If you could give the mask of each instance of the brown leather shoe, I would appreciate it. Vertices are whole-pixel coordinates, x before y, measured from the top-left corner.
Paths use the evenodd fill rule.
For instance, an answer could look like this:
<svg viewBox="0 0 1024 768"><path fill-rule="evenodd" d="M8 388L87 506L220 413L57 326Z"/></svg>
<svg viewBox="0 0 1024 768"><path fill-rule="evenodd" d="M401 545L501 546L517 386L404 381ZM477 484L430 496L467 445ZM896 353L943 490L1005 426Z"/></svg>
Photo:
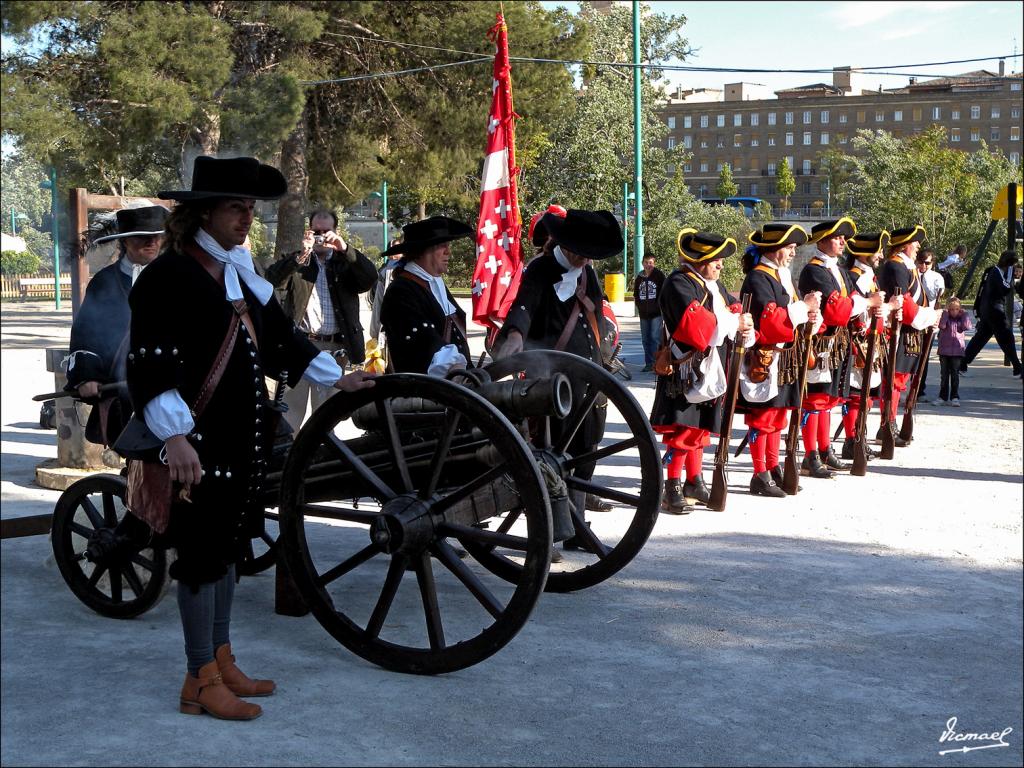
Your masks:
<svg viewBox="0 0 1024 768"><path fill-rule="evenodd" d="M221 719L230 720L249 720L254 719L262 714L261 706L240 700L224 683L215 660L202 667L196 677L187 673L180 695L180 713L198 715L204 712Z"/></svg>
<svg viewBox="0 0 1024 768"><path fill-rule="evenodd" d="M223 645L216 649L215 658L224 682L228 689L237 696L244 697L259 697L272 695L277 687L272 680L253 680L243 673L235 664L235 658L232 654L230 643Z"/></svg>

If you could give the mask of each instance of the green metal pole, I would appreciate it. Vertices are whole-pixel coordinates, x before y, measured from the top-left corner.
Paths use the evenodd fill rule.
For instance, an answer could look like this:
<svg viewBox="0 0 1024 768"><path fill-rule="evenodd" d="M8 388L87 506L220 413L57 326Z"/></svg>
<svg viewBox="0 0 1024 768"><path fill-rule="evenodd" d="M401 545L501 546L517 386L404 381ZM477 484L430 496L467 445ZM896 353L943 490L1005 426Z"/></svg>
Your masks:
<svg viewBox="0 0 1024 768"><path fill-rule="evenodd" d="M385 251L388 247L389 239L388 216L388 186L386 178L382 183L382 208L383 230L383 248Z"/></svg>
<svg viewBox="0 0 1024 768"><path fill-rule="evenodd" d="M623 217L623 240L624 244L623 253L623 271L624 277L629 275L628 261L629 243L629 229L628 225L629 215L629 186L628 182L624 182L623 187L623 201L622 205Z"/></svg>
<svg viewBox="0 0 1024 768"><path fill-rule="evenodd" d="M634 66L634 148L635 158L634 187L636 219L634 227L635 244L634 249L634 256L636 267L636 273L640 271L644 253L643 228L642 140L641 85L641 71L639 66ZM639 0L633 0L632 8L633 12L633 42L634 64L640 65L640 7Z"/></svg>
<svg viewBox="0 0 1024 768"><path fill-rule="evenodd" d="M58 311L61 306L60 265L59 234L59 224L58 219L59 215L57 181L56 169L51 165L50 172L51 206L51 235L53 243L53 256L55 276L55 307Z"/></svg>
<svg viewBox="0 0 1024 768"><path fill-rule="evenodd" d="M17 235L16 229L15 208L11 206L10 211L10 216L12 235Z"/></svg>

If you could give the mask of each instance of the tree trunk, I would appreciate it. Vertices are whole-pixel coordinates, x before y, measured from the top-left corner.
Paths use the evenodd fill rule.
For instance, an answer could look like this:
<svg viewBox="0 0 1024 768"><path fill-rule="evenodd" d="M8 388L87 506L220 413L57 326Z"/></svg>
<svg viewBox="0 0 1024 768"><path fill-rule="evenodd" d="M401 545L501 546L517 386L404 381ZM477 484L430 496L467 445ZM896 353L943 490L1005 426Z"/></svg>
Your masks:
<svg viewBox="0 0 1024 768"><path fill-rule="evenodd" d="M418 204L417 211L417 220L423 220L427 218L426 213L426 202L421 200Z"/></svg>
<svg viewBox="0 0 1024 768"><path fill-rule="evenodd" d="M308 182L308 175L306 161L307 139L307 116L304 110L295 128L282 145L281 158L281 170L287 181L288 193L279 201L275 254L294 252L301 247L305 226L305 211Z"/></svg>
<svg viewBox="0 0 1024 768"><path fill-rule="evenodd" d="M191 189L193 166L196 157L202 155L217 156L221 131L220 114L204 112L204 121L192 129L189 136L189 141L183 149L179 173L184 189Z"/></svg>

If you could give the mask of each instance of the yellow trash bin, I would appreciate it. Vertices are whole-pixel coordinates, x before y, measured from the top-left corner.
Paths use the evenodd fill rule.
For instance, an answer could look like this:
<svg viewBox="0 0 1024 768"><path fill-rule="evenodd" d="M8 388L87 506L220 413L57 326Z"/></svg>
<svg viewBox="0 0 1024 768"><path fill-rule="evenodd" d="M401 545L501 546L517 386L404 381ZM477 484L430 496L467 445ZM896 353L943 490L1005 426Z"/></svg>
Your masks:
<svg viewBox="0 0 1024 768"><path fill-rule="evenodd" d="M605 292L610 302L615 303L624 301L625 291L625 277L623 273L613 272L605 275L604 282Z"/></svg>

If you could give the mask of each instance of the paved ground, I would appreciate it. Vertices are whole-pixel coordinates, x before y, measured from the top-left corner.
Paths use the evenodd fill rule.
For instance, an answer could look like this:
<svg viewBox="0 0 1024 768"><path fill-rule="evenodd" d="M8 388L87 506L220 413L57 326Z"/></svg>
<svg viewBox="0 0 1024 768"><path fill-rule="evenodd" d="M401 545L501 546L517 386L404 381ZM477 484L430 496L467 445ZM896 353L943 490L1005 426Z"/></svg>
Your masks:
<svg viewBox="0 0 1024 768"><path fill-rule="evenodd" d="M873 462L868 477L812 481L796 499L758 501L745 494L750 464L746 454L735 466L727 512L660 518L649 544L621 574L582 593L543 596L524 630L506 648L477 667L432 679L400 675L377 669L337 645L315 620L273 614L273 572L241 581L237 594L232 637L244 668L277 678L279 690L254 723L234 724L177 714L176 699L184 667L173 592L142 618L122 622L96 616L72 596L53 563L47 536L2 542L2 684L2 765L333 765L504 764L669 765L1018 765L1022 764L1022 388L990 346L962 383L962 409L922 407L914 444L890 462ZM66 341L68 312L3 304L1 478L3 517L50 512L58 494L31 485L34 464L55 455L54 433L38 429L38 409L29 396L53 388L41 348ZM954 716L956 732L991 733L1011 728L1002 747L942 756L940 738ZM625 320L626 358L638 368L637 320ZM637 373L631 389L646 408L653 397L653 378Z"/></svg>

